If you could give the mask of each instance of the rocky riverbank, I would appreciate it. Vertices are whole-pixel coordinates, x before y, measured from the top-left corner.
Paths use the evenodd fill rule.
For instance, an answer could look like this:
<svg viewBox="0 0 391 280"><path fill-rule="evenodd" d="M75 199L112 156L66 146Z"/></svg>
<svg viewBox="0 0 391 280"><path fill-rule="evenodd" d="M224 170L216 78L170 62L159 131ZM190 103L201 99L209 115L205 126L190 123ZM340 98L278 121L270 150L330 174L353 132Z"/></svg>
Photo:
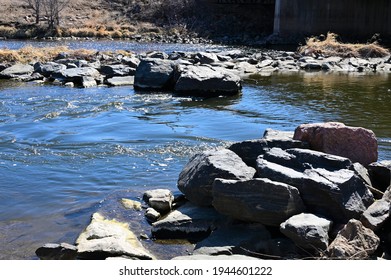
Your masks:
<svg viewBox="0 0 391 280"><path fill-rule="evenodd" d="M242 82L247 79L276 74L285 74L303 72L320 72L327 73L372 74L376 73L387 74L391 73L391 56L371 58L346 58L334 56L328 57L313 53L306 53L278 51L244 50L230 49L232 50L201 52L177 52L167 53L155 51L137 54L129 52L109 53L92 52L87 55L75 55L76 51L72 53L62 52L50 61L39 61L32 59L27 63L5 61L0 63L0 78L22 81L73 87L86 87L133 85L138 90L165 90L181 94L210 96L239 94Z"/></svg>
<svg viewBox="0 0 391 280"><path fill-rule="evenodd" d="M35 251L41 259L104 259L114 257L133 259L203 259L217 258L300 259L366 259L389 258L391 239L391 221L389 217L391 209L391 161L377 162L377 141L373 132L363 128L346 126L340 123L301 124L294 132L285 132L268 129L262 138L235 143L225 148L204 151L193 156L178 176L178 188L182 194L174 195L170 190L160 189L147 191L138 199L123 198L113 204L127 212L119 219L113 215L121 211L98 212L92 215L91 222L76 240L75 245L65 244L47 244ZM165 257L157 257L155 244L161 244L166 241ZM186 250L174 253L170 251L176 244L183 244L187 244ZM140 224L145 225L140 232Z"/></svg>

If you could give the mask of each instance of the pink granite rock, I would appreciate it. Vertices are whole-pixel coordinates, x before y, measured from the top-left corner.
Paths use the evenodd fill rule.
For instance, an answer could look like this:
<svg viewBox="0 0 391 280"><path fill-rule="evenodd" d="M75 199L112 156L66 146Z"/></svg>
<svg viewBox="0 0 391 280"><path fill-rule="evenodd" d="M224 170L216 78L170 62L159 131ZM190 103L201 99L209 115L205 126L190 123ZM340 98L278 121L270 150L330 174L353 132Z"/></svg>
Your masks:
<svg viewBox="0 0 391 280"><path fill-rule="evenodd" d="M309 143L311 149L335 155L349 158L354 162L358 162L364 165L367 165L373 162L376 162L378 157L378 146L376 137L373 131L360 127L350 127L338 122L330 122L324 123L303 124L296 128L293 139L298 140L305 141Z"/></svg>

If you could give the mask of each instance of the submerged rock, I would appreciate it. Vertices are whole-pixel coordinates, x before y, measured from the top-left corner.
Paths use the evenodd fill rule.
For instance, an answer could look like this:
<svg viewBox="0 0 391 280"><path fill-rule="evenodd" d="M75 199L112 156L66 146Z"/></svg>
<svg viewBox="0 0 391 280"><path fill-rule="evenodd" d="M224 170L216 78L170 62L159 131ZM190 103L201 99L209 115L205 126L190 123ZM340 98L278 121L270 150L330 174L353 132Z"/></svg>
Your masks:
<svg viewBox="0 0 391 280"><path fill-rule="evenodd" d="M77 259L78 251L76 246L65 243L57 244L49 243L39 248L35 251L36 255L42 260L73 260Z"/></svg>
<svg viewBox="0 0 391 280"><path fill-rule="evenodd" d="M231 151L226 149L222 149L215 151L206 151L193 156L180 173L178 181L178 189L185 195L187 199L195 204L202 206L208 206L212 204L212 187L213 183L216 178L243 180L252 179L256 171L252 168L247 166L238 155Z"/></svg>
<svg viewBox="0 0 391 280"><path fill-rule="evenodd" d="M107 220L100 213L95 213L92 217L91 222L75 241L78 249L79 257L85 259L104 259L108 257L123 256L146 260L147 259L154 259L154 256L145 249L135 235L129 228L128 224L116 221L117 220Z"/></svg>

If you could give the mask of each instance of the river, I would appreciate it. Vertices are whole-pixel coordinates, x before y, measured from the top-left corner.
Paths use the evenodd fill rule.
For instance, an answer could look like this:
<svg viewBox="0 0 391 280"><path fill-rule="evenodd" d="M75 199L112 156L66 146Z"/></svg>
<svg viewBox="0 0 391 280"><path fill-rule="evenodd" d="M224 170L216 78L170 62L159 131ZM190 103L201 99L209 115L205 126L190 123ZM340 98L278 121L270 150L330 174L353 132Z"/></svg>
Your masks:
<svg viewBox="0 0 391 280"><path fill-rule="evenodd" d="M293 130L301 123L332 121L340 121L348 125L365 127L374 131L379 139L379 160L391 159L391 77L387 75L361 75L302 73L289 75L275 75L245 82L241 96L215 98L203 100L176 96L170 93L153 92L149 93L135 92L132 87L79 89L54 86L42 86L31 83L20 83L0 80L0 259L36 259L34 252L41 245L51 242L64 242L73 243L78 235L88 223L91 215L98 209L105 198L118 192L130 190L140 193L148 189L168 188L176 192L176 183L179 172L193 153L214 147L223 146L235 141L260 138L266 128ZM192 51L215 48L215 46L155 45L144 46L140 44L136 51L155 50L171 51L176 50ZM131 49L136 47L126 42L110 42L113 49ZM89 48L106 49L106 42L95 42Z"/></svg>

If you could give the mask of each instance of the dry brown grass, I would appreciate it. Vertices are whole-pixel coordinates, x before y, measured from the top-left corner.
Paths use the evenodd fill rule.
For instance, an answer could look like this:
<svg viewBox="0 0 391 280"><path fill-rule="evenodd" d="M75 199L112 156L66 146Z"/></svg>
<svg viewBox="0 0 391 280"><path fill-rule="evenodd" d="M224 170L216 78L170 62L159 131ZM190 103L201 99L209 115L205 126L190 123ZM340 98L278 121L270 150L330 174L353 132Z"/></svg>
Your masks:
<svg viewBox="0 0 391 280"><path fill-rule="evenodd" d="M50 47L38 48L30 46L26 46L18 50L0 49L0 63L14 63L18 62L23 63L42 62L46 62L54 60L60 53L67 53L71 57L79 59L83 59L90 60L95 57L96 51L83 49L71 50L67 46Z"/></svg>
<svg viewBox="0 0 391 280"><path fill-rule="evenodd" d="M343 43L338 41L338 35L334 33L329 32L323 41L316 37L307 38L306 45L299 48L298 51L302 54L313 54L322 55L327 57L331 56L350 57L359 57L363 58L376 57L384 57L390 55L390 51L376 43L365 44L361 44Z"/></svg>

